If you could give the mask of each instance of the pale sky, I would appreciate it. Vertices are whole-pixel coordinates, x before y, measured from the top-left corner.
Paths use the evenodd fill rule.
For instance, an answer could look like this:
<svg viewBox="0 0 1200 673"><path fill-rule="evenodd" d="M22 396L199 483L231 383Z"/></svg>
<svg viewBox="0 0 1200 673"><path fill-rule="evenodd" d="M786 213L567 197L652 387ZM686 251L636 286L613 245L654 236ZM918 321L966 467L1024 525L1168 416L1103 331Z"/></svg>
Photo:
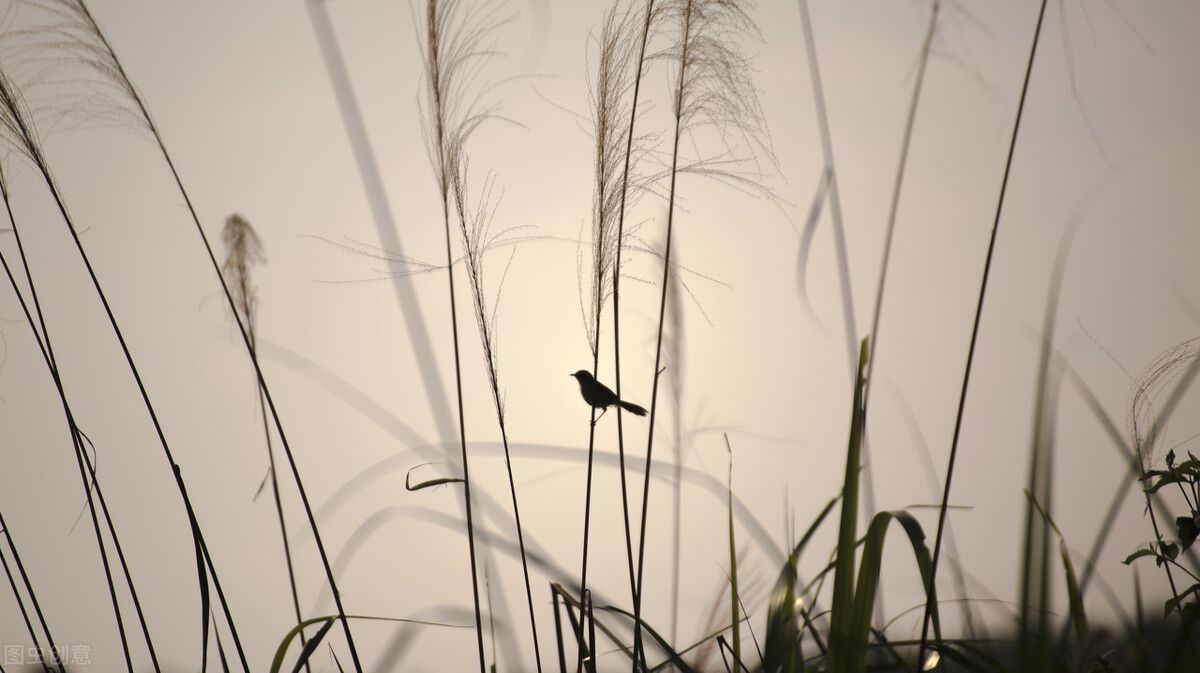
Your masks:
<svg viewBox="0 0 1200 673"><path fill-rule="evenodd" d="M228 214L242 213L262 237L269 263L257 270L262 365L332 556L348 613L472 623L469 573L458 486L406 493L406 471L422 479L456 474L457 436L440 436L433 410L453 403L429 400L401 313L381 242L304 1L95 4L92 10L150 109L213 244ZM1196 336L1198 222L1197 9L1191 2L1049 4L997 239L952 494L957 550L975 597L1015 601L1039 348L1055 250L1069 221L1079 221L1064 273L1053 342L1125 432L1132 380L1163 351ZM724 490L733 446L733 489L769 539L754 538L746 520L736 523L745 603L758 638L782 552L840 489L849 421L850 377L829 208L822 212L807 264L808 312L796 291L801 232L823 163L797 4L765 2L752 12L763 39L746 43L779 168L763 178L776 203L690 175L681 178L674 253L691 294L682 300L683 353L666 361L684 387L677 405L663 380L654 459L673 461L679 418L684 467L700 475L684 483L678 646L702 637L728 568ZM156 147L127 126L61 123L39 129L52 165L171 442L254 670L264 670L293 620L276 514L267 494L252 500L268 465L250 366L186 210ZM484 125L468 148L477 185L490 170L502 195L493 227L536 237L488 256L490 293L500 286L499 363L524 531L556 565L576 578L581 555L587 412L570 372L592 366L579 308L577 241L590 226L593 154L586 84L595 71L595 35L607 3L514 2L485 73L507 122ZM949 3L942 6L912 139L891 252L868 423L877 509L935 503L929 461L943 480L978 288L1038 3ZM96 447L100 473L165 669L194 670L200 658L199 602L190 530L169 469L79 258L29 166L10 157L5 168L74 413ZM58 398L10 287L0 294L4 359L0 372L0 505L58 642L89 645L95 671L124 665L90 522L71 527L85 502ZM931 3L868 1L811 6L844 218L858 340L869 330L898 155ZM419 127L420 50L408 4L370 0L326 2L407 257L445 265L440 205ZM1054 516L1080 568L1126 466L1078 395L1065 384L1059 401ZM504 510L483 520L490 535L512 539L507 479L468 297L459 295L469 465L479 491ZM661 268L654 256L633 254L621 298L623 396L649 407ZM595 474L589 584L604 599L629 607L617 471L606 461ZM501 549L483 551L502 636L500 670L533 670L520 566ZM663 479L652 482L645 618L670 634L672 485ZM1153 535L1133 489L1097 562L1101 575L1131 611L1133 573L1119 561ZM416 294L446 392L455 389L445 269L402 278ZM402 670L471 670L477 663L472 629L421 629L401 659ZM333 605L291 482L282 480L306 615L330 614ZM883 570L885 616L891 618L923 600L914 562L896 533ZM355 638L368 668L386 659L398 626L356 623ZM532 571L544 665L554 660L548 572ZM662 249L665 202L648 195L635 211L643 243ZM1194 451L1196 397L1187 395L1161 446ZM2 643L30 644L10 592L0 593ZM800 564L805 578L824 565L837 535L832 518ZM1158 614L1166 583L1150 561L1138 569L1151 614ZM647 84L651 123L670 109L660 65ZM631 455L644 456L647 420L626 415L623 428ZM613 383L611 312L601 332L600 380ZM615 413L597 424L597 451L616 454ZM1006 606L979 602L976 612L1000 628L1011 622ZM1112 615L1102 592L1092 590L1087 606L1101 622ZM895 623L892 637L920 636L917 618ZM935 510L913 510L933 540ZM314 658L317 670L336 670L326 648ZM605 666L624 668L622 654L606 654ZM15 255L11 234L1 235L5 256ZM150 667L139 645L137 670Z"/></svg>

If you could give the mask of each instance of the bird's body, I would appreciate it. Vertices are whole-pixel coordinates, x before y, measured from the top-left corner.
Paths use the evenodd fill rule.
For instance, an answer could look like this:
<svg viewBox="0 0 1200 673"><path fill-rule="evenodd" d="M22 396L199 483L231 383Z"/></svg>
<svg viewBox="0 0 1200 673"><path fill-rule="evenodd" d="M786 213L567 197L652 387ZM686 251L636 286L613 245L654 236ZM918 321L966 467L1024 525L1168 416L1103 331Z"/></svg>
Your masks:
<svg viewBox="0 0 1200 673"><path fill-rule="evenodd" d="M616 394L606 386L598 381L587 370L580 370L570 375L578 381L583 399L591 406L602 410L601 416L611 405L616 405L635 415L642 416L647 415L647 410L638 405L620 400Z"/></svg>

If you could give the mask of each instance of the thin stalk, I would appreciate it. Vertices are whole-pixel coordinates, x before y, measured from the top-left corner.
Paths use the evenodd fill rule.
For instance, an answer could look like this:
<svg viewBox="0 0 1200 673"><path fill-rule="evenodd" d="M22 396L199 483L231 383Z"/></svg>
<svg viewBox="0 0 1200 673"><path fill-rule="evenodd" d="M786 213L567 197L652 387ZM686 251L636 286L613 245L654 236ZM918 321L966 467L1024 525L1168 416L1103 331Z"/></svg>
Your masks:
<svg viewBox="0 0 1200 673"><path fill-rule="evenodd" d="M250 223L238 214L227 217L222 234L226 249L226 258L222 268L222 279L231 283L236 291L235 303L244 318L253 354L257 355L257 298L251 279L252 267L265 260L261 241ZM269 417L263 392L256 382L255 389L269 463L267 478L270 483L282 540L294 613L297 625L301 625L303 620L300 606L293 561L278 481L274 447L271 434ZM302 625L298 634L303 648L308 643ZM306 671L312 671L308 659L304 661ZM225 280L226 273L231 277Z"/></svg>
<svg viewBox="0 0 1200 673"><path fill-rule="evenodd" d="M595 671L595 661L598 655L596 644L596 626L592 593L588 592L584 596L586 608L589 637L588 641L591 664L590 668Z"/></svg>
<svg viewBox="0 0 1200 673"><path fill-rule="evenodd" d="M558 592L552 586L551 590L557 647L558 657L560 668L560 673L567 673L564 646L562 634L562 628L560 608L560 597Z"/></svg>
<svg viewBox="0 0 1200 673"><path fill-rule="evenodd" d="M688 71L693 23L691 8L692 2L688 0L684 13L680 46L678 82L674 95L675 124L672 143L672 160L667 208L666 242L663 257L663 271L656 343L655 360L647 437L647 452L643 486L634 613L634 631L635 671L639 661L645 668L645 656L641 624L641 602L644 572L644 559L652 453L658 394L658 381L661 374L662 343L671 266L672 236L674 220L680 142L683 130L684 94Z"/></svg>
<svg viewBox="0 0 1200 673"><path fill-rule="evenodd" d="M734 662L733 673L741 673L742 669L741 656L741 647L739 603L740 599L738 581L737 560L734 523L732 505L732 485L733 461L731 445L726 432L724 437L729 459L727 514L730 562L729 581L730 581L732 648Z"/></svg>
<svg viewBox="0 0 1200 673"><path fill-rule="evenodd" d="M338 612L356 671L361 673L362 669L331 566L289 444L272 397L259 364L247 330L236 310L236 305L220 271L220 266L201 224L197 213L171 157L145 103L136 90L108 41L82 0L76 0L82 15L92 27L97 38L111 57L111 64L118 78L145 121L175 181L198 233L237 324L255 372L257 380L271 414L300 495ZM160 429L159 436L171 464L175 465ZM231 634L240 653L241 648L236 629L230 624ZM82 249L72 226L72 234L82 254ZM191 504L184 502L191 517ZM143 398L150 404L144 389L142 389ZM123 349L125 343L118 333ZM133 364L126 349L127 359ZM141 389L140 378L135 374Z"/></svg>
<svg viewBox="0 0 1200 673"><path fill-rule="evenodd" d="M87 505L97 539L103 567L118 631L127 668L130 673L134 671L125 627L120 608L107 550L101 535L100 524L97 517L96 508L91 489L86 485L89 483L82 459L84 449L78 434L73 434L76 455L79 466L81 479L85 485Z"/></svg>
<svg viewBox="0 0 1200 673"><path fill-rule="evenodd" d="M621 137L618 117L625 78L624 68L628 54L624 36L625 18L618 15L618 4L614 4L606 14L600 40L597 88L594 94L596 150L595 159L595 189L592 231L593 276L590 315L585 312L585 329L590 321L589 344L593 354L593 378L599 375L600 324L608 286L612 288L614 303L614 332L619 335L619 306L617 297L623 216L628 190L632 127L626 131L631 135ZM586 596L594 457L596 412L592 407L588 446L588 459L580 601ZM626 481L624 466L623 427L618 409L618 456L631 592L635 591ZM621 191L614 213L614 177L618 169L616 149L623 140L626 149ZM583 610L576 631L578 648L577 670L583 667ZM587 660L588 670L595 670L595 656ZM619 337L615 342L619 361ZM618 370L616 386L620 391ZM613 224L618 228L613 237Z"/></svg>
<svg viewBox="0 0 1200 673"><path fill-rule="evenodd" d="M518 506L506 432L502 415L499 421L511 494L513 503L515 521L517 530L520 555L527 596L527 601L531 623L536 666L539 673L542 671L539 643L529 573L528 564Z"/></svg>
<svg viewBox="0 0 1200 673"><path fill-rule="evenodd" d="M283 511L281 495L276 475L276 463L272 444L265 400L261 386L257 393L267 446L272 492L280 528L293 604L294 612L298 625L304 621L300 607L293 560ZM302 648L307 645L307 639L302 628L299 634ZM305 671L311 671L309 663L306 659L305 664Z"/></svg>
<svg viewBox="0 0 1200 673"><path fill-rule="evenodd" d="M585 504L583 538L582 561L580 580L580 598L587 594L587 576L589 553L590 521L594 464L594 447L596 412L594 407L590 411L591 417L589 434L585 496ZM577 670L581 670L584 662L583 633L582 618L578 624L575 632L577 648ZM598 370L598 351L595 351L593 371Z"/></svg>
<svg viewBox="0 0 1200 673"><path fill-rule="evenodd" d="M157 658L155 649L151 638L143 609L132 579L131 573L105 500L93 465L85 450L78 453L82 458L86 466L90 481L96 491L96 499L99 504L123 573L126 585L129 589L141 630L151 657L151 661L155 671L161 671Z"/></svg>
<svg viewBox="0 0 1200 673"><path fill-rule="evenodd" d="M672 486L673 494L672 560L670 618L670 646L677 647L682 533L682 489L684 456L683 403L683 391L682 368L678 365L671 370L670 380L674 394L674 402L676 410L674 417L674 453ZM683 334L682 311L679 276L675 274L672 278L670 303L672 307L671 313L674 336L672 343L672 360L677 363L683 362Z"/></svg>
<svg viewBox="0 0 1200 673"><path fill-rule="evenodd" d="M162 153L185 201L201 239L204 243L205 251L209 253L209 258L220 282L230 308L234 308L234 303L229 294L229 290L221 277L220 267L216 262L216 258L200 224L199 219L179 176L163 142L144 102L131 82L116 56L114 51L90 12L82 0L65 0L64 5L86 24L86 27L95 39L97 43L84 46L85 53L89 53L89 58L84 60L91 62L96 58L103 60L102 64L98 65L104 76L109 77L130 98L155 140ZM115 329L115 319L109 309L106 299L100 291L100 287L88 260L85 255L74 232L73 224L68 219L68 228L71 228L73 236L86 265L102 301L116 332L118 332L118 339L134 374L134 378L138 381L139 389L143 396L145 403L150 410L151 420L155 422L155 426L170 463L175 464L161 431L157 424L156 416L150 407L149 398L144 389L139 375L133 365L132 360L120 331ZM253 352L247 338L245 328L240 319L236 319L240 331L252 360L260 386L264 386L264 393L272 414L275 418L276 426L280 431L281 442L289 453L289 459L295 474L295 467L286 438L284 434L268 389L266 390L262 372L259 371L257 360L253 356ZM61 212L66 212L52 179L38 149L30 145L30 153L37 167L43 174ZM304 490L299 484L299 475L298 480L298 486L301 492L301 499L305 501L305 506L310 512L310 523L313 527L313 533L316 538L318 548L323 557L326 573L332 584L332 575L328 561L324 557L324 546L314 523ZM6 105L18 117L16 121L18 137L23 135L25 144L32 144L31 136L13 106L11 96L6 95ZM234 624L229 625L236 645L240 645L239 639ZM348 627L346 620L342 619L343 626L346 626L348 640L354 655L354 648L353 639L349 637ZM194 523L194 518L191 508L191 504L185 502L189 515ZM358 663L358 657L355 653L354 657L356 671L362 671ZM337 602L341 612L341 600L339 596ZM333 595L337 596L338 592L335 587ZM99 52L103 56L91 56Z"/></svg>
<svg viewBox="0 0 1200 673"><path fill-rule="evenodd" d="M88 256L83 247L76 228L55 181L32 131L19 109L18 100L6 78L0 77L0 99L28 153L49 191L74 243L119 344L127 364L134 379L159 441L170 464L176 470L177 482L193 531L202 537L191 503L182 488L182 482L178 477L178 467L170 450L165 434L130 350ZM240 645L235 628L231 622L230 626L235 641Z"/></svg>
<svg viewBox="0 0 1200 673"><path fill-rule="evenodd" d="M36 326L28 304L19 289L5 256L0 253L0 262L17 297L59 394L74 446L76 459L80 472L97 541L127 665L132 668L125 631L105 546L92 499L92 487L101 501L109 531L120 560L126 581L137 610L140 624L155 670L159 670L156 654L132 579L110 516L103 504L102 493L89 460L86 469L92 476L90 482L85 471L86 452L83 447L82 434L74 420L59 373L38 297L18 228L13 215L6 181L0 168L0 190L29 288L38 321ZM53 649L53 640L26 573L10 537L9 542L15 560L43 629ZM5 527L1 517L0 527Z"/></svg>
<svg viewBox="0 0 1200 673"><path fill-rule="evenodd" d="M30 619L28 611L25 606L25 602L21 595L10 567L1 549L0 551L0 563L3 567L11 589L13 596L17 603L28 633L35 647L40 651L41 647L40 641ZM2 523L0 525L0 534L6 534L7 532ZM10 539L9 546L13 547ZM0 522L2 521L2 515L0 515Z"/></svg>
<svg viewBox="0 0 1200 673"><path fill-rule="evenodd" d="M500 432L512 502L525 587L537 670L541 673L542 669L537 629L528 564L505 422L505 417L497 370L497 347L483 287L483 256L487 247L487 233L492 213L488 211L492 182L486 181L478 210L472 213L467 206L467 168L461 145L452 148L449 161L456 213L460 226L465 253L464 258L487 374ZM493 614L491 604L489 591L489 614ZM495 644L493 633L493 649Z"/></svg>
<svg viewBox="0 0 1200 673"><path fill-rule="evenodd" d="M449 203L443 191L443 208L445 228L445 239L452 334L454 347L455 377L457 396L458 419L463 475L464 492L471 572L478 650L481 673L486 670L476 559L474 525L472 514L471 493L466 442L462 392L461 369L453 276L454 261L451 246L449 222ZM439 147L442 142L442 130L439 123ZM435 2L431 1L430 6L434 6Z"/></svg>
<svg viewBox="0 0 1200 673"><path fill-rule="evenodd" d="M6 257L0 251L0 260L10 284L16 295L45 360L48 365L64 406L68 411L67 415L72 432L72 437L76 436L76 429L69 413L65 395L54 364L53 351L48 348L49 344L48 337L41 336L30 312L28 304L19 289ZM13 214L7 186L7 181L0 163L0 194L3 198L7 214L29 286L39 323L44 335L45 325L37 296ZM28 576L12 539L10 530L0 513L0 527L5 533L13 558L44 632L52 648L54 642ZM98 543L102 544L102 539L96 530Z"/></svg>
<svg viewBox="0 0 1200 673"><path fill-rule="evenodd" d="M2 552L0 552L0 563L3 567L15 600L16 600L28 633L35 647L41 652L41 644L31 620L23 598L22 598L10 565ZM26 577L26 586L30 599L41 622L42 627L50 644L51 651L58 652L54 642L45 626L44 618L42 618L40 607ZM9 548L13 555L15 560L19 558L4 521L0 513L0 534L5 535ZM43 660L43 669L49 672L49 669ZM58 662L60 673L64 673L60 662Z"/></svg>
<svg viewBox="0 0 1200 673"><path fill-rule="evenodd" d="M932 596L931 590L935 584L949 504L950 493L973 361L996 240L1021 121L1047 2L1043 0L1036 24L1006 161L987 251L973 324L950 450L942 500L939 511L938 524L930 570L926 596ZM933 606L932 601L927 599L923 617L921 642L918 652L918 662L924 662L928 641L928 633Z"/></svg>
<svg viewBox="0 0 1200 673"><path fill-rule="evenodd" d="M451 245L450 220L448 146L443 85L443 67L453 66L442 62L441 39L441 23L438 11L438 0L429 0L426 12L428 84L434 118L440 192L443 215L448 288L454 357L459 440L461 452L463 487L468 539L470 568L480 673L486 673L486 668L475 543L475 537L464 412L454 276L454 258Z"/></svg>
<svg viewBox="0 0 1200 673"><path fill-rule="evenodd" d="M635 72L620 191L620 203L617 222L617 239L612 278L614 364L614 383L616 396L621 399L621 381L619 289L625 218L627 203L635 126L647 44L653 16L654 0L647 0ZM619 472L626 548L632 598L636 613L640 613L640 588L635 578L627 485L623 436L623 415L621 405L616 405L617 417ZM637 662L636 658L633 665L636 671Z"/></svg>

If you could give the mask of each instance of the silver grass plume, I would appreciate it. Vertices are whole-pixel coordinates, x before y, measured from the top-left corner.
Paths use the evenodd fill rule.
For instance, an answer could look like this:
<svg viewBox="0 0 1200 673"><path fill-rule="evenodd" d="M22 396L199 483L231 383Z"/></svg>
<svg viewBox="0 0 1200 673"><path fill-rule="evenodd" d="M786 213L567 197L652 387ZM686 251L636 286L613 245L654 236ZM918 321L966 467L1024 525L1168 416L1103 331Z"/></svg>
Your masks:
<svg viewBox="0 0 1200 673"><path fill-rule="evenodd" d="M226 258L221 268L237 308L245 322L252 344L255 342L255 325L257 298L251 276L253 267L266 261L265 253L260 238L247 220L239 214L231 214L226 220L222 233L222 238L226 251Z"/></svg>
<svg viewBox="0 0 1200 673"><path fill-rule="evenodd" d="M663 4L659 30L673 32L672 45L654 56L672 64L672 108L680 135L715 141L721 149L706 155L682 159L676 166L677 171L704 175L752 192L770 196L770 191L762 184L764 160L773 167L777 164L765 118L752 77L752 61L742 48L744 41L761 39L760 33L750 14L756 6L749 0L668 0Z"/></svg>
<svg viewBox="0 0 1200 673"><path fill-rule="evenodd" d="M502 14L500 3L489 0L470 2L463 0L431 0L427 5L425 20L414 22L426 28L422 57L425 75L425 85L419 95L419 109L422 129L437 183L444 197L448 197L453 179L449 174L452 152L461 151L470 135L484 122L497 116L497 105L482 105L483 96L492 86L479 81L480 71L487 58L496 54L492 40L498 28L510 20Z"/></svg>
<svg viewBox="0 0 1200 673"><path fill-rule="evenodd" d="M1200 338L1182 342L1163 352L1140 373L1135 380L1130 393L1129 416L1127 421L1131 442L1143 471L1149 471L1158 458L1156 448L1160 442L1163 429L1160 419L1174 404L1170 399L1161 409L1156 409L1156 402L1172 382L1191 372L1200 357ZM1173 387L1168 398L1174 398L1178 393Z"/></svg>
<svg viewBox="0 0 1200 673"><path fill-rule="evenodd" d="M477 80L481 68L493 51L487 41L503 21L498 18L498 4L485 1L470 3L459 0L427 0L424 21L413 21L426 30L418 39L423 48L424 86L420 97L422 125L439 191L443 214L449 303L458 409L458 426L464 503L478 656L481 673L486 669L473 511L464 413L462 375L454 281L454 267L450 229L452 185L463 185L465 165L462 152L467 139L483 122L494 116L494 108L480 108L485 85L481 90ZM466 199L456 197L460 215ZM533 609L530 596L531 618Z"/></svg>
<svg viewBox="0 0 1200 673"><path fill-rule="evenodd" d="M598 43L597 75L589 88L595 144L594 169L595 178L591 220L591 240L586 264L582 245L577 258L577 272L580 289L580 305L586 336L594 358L597 354L599 322L604 306L612 295L614 269L620 234L621 197L624 161L629 133L630 110L627 95L632 84L633 73L631 69L635 57L631 13L628 9L622 11L617 3L606 13Z"/></svg>
<svg viewBox="0 0 1200 673"><path fill-rule="evenodd" d="M24 94L32 111L49 127L111 125L132 129L152 135L148 116L140 102L140 98L86 5L79 0L20 0L10 5L9 20L0 38L0 59L4 60L7 74Z"/></svg>

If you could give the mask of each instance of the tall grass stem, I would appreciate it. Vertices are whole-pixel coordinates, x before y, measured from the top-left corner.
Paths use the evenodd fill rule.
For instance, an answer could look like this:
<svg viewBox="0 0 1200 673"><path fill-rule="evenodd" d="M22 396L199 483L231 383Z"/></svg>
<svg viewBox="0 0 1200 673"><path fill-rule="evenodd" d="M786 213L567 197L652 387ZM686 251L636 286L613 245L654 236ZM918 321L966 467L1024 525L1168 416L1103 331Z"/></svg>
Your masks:
<svg viewBox="0 0 1200 673"><path fill-rule="evenodd" d="M950 449L942 499L939 510L938 523L927 591L929 596L936 580L946 524L950 495L965 407L986 292L1005 198L1018 136L1047 2L1043 0L1040 8L1029 55L1006 160L983 269L976 309L974 317L962 384ZM927 600L922 621L922 631L918 662L924 662L928 641L928 631L933 608L932 601Z"/></svg>

